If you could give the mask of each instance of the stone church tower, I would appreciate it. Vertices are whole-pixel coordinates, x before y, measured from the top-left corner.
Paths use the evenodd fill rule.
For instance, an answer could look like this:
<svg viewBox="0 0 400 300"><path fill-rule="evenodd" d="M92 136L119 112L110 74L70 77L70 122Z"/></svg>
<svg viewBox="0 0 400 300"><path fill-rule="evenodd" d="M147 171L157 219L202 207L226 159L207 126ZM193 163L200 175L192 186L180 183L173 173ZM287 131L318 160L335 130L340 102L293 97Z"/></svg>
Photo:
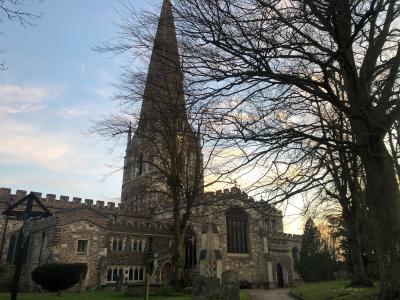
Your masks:
<svg viewBox="0 0 400 300"><path fill-rule="evenodd" d="M183 76L180 63L179 53L171 2L168 0L164 0L155 39L146 81L139 122L133 136L129 134L125 160L121 201L123 205L143 209L157 209L160 203L167 204L166 199L170 198L171 184L179 184L179 193L195 192L189 190L197 188L196 192L202 188L202 156L197 136L188 121L183 84ZM168 189L166 183L170 184Z"/></svg>

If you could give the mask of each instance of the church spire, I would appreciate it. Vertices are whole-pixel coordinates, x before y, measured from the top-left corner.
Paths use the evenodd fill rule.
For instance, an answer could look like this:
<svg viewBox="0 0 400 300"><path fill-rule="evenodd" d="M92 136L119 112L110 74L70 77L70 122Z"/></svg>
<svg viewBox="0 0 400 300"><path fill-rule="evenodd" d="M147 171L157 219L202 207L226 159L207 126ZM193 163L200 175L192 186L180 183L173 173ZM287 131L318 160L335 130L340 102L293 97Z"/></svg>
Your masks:
<svg viewBox="0 0 400 300"><path fill-rule="evenodd" d="M141 112L141 126L146 127L144 124L148 121L155 118L182 119L187 119L186 116L185 102L183 92L183 77L180 63L178 46L175 26L174 22L172 5L170 0L163 0L162 8L155 37L150 63L147 76ZM158 122L153 119L151 123Z"/></svg>

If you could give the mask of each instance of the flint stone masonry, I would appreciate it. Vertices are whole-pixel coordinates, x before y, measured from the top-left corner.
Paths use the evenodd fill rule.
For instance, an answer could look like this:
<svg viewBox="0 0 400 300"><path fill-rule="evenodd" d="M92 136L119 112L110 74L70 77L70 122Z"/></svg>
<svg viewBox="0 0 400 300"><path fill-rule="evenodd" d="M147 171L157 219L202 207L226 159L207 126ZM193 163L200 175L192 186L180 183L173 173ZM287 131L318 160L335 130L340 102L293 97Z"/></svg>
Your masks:
<svg viewBox="0 0 400 300"><path fill-rule="evenodd" d="M25 281L22 286L28 290L33 286L29 275L39 262L87 262L89 266L88 274L83 285L87 287L95 287L113 284L107 281L106 264L100 259L105 256L108 266L123 266L127 271L131 267L144 265L145 253L133 249L133 240L142 240L147 242L150 236L154 239L153 244L154 249L162 249L157 276L153 276L153 283L159 283L161 276L161 266L172 259L171 245L172 237L171 224L154 221L146 210L140 210L122 205L116 207L115 203L85 199L83 204L82 198L65 196L58 198L52 194L47 194L41 202L54 213L54 217L38 222L34 226L30 253L27 260L33 263L23 268ZM248 201L249 197L237 188L227 190L207 193L205 198L207 205L197 208L191 224L197 239L197 252L200 256L208 246L208 233L204 231L210 224L205 216L213 214L212 233L213 243L216 247L213 252L216 259L216 276L220 276L223 271L233 271L238 273L239 285L273 289L276 285L276 265L281 264L285 271L285 286L291 286L298 277L293 268L291 249L296 247L300 250L301 236L283 233L282 214L276 210L268 210L266 217L276 219L277 232L271 233L260 228L263 218L261 213L251 209L245 210L249 217L248 230L248 253L241 254L227 253L227 235L226 216L222 206L242 205L240 201ZM205 284L206 295L198 294L196 299L206 299L222 295L222 288L218 289L219 279L207 279L203 285L200 281L196 289L200 292ZM9 204L13 203L27 194L24 190L13 195L10 189L0 188L0 209L4 210ZM13 234L17 233L22 223L18 221L10 221L7 227L6 241L3 253L3 260L8 252L9 240ZM123 240L123 251L117 251L112 249L112 238ZM87 253L77 253L78 240L87 241ZM0 237L4 231L5 219L0 216ZM198 261L193 273L199 272L202 261ZM213 203L219 203L214 213ZM43 249L41 257L39 249L43 243Z"/></svg>

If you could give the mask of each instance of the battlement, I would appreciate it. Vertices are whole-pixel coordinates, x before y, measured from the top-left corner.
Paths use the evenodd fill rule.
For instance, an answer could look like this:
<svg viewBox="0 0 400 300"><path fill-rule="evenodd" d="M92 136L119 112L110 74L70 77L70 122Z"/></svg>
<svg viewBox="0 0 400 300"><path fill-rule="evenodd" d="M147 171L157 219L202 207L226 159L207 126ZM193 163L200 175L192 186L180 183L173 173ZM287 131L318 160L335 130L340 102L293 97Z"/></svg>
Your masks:
<svg viewBox="0 0 400 300"><path fill-rule="evenodd" d="M248 194L240 190L241 189L237 187L233 187L230 189L218 190L214 192L212 191L206 192L203 197L207 200L212 200L220 198L226 196L224 197L230 196L230 197L234 196L236 198L240 197L240 198L245 200L249 200L253 202L255 201L252 197L248 196Z"/></svg>
<svg viewBox="0 0 400 300"><path fill-rule="evenodd" d="M41 201L44 205L50 208L72 208L84 206L91 207L102 210L110 212L117 211L124 207L119 203L111 202L107 202L100 200L95 201L91 199L84 199L77 197L73 197L62 195L60 195L58 199L57 196L53 194L44 194L37 192L33 192ZM26 196L28 192L24 190L18 190L13 194L11 189L7 188L0 188L0 202L12 203Z"/></svg>
<svg viewBox="0 0 400 300"><path fill-rule="evenodd" d="M278 232L280 233L274 233L272 237L273 238L283 239L288 240L293 240L297 241L302 239L302 235L301 235L286 233Z"/></svg>

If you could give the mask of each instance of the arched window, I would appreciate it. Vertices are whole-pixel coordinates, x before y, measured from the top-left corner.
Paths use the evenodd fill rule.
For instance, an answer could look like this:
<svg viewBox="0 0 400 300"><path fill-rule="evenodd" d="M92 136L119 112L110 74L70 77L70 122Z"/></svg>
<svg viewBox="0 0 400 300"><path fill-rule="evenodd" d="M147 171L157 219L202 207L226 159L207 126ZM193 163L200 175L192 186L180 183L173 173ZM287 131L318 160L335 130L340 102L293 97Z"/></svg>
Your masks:
<svg viewBox="0 0 400 300"><path fill-rule="evenodd" d="M142 268L140 268L139 275L139 280L142 280L140 281L144 280L144 269Z"/></svg>
<svg viewBox="0 0 400 300"><path fill-rule="evenodd" d="M227 233L227 249L228 253L248 253L248 217L246 212L239 208L233 208L228 210L226 215Z"/></svg>
<svg viewBox="0 0 400 300"><path fill-rule="evenodd" d="M14 264L14 257L16 245L16 239L17 241L16 235L13 235L10 239L8 249L7 258L7 262L12 264L13 262Z"/></svg>
<svg viewBox="0 0 400 300"><path fill-rule="evenodd" d="M185 235L184 246L185 244L185 268L192 268L197 265L197 243L196 236L192 228L188 228Z"/></svg>
<svg viewBox="0 0 400 300"><path fill-rule="evenodd" d="M135 268L134 275L134 279L135 281L139 280L139 272L137 268Z"/></svg>
<svg viewBox="0 0 400 300"><path fill-rule="evenodd" d="M124 241L120 240L118 242L118 251L122 251L123 249L123 242Z"/></svg>
<svg viewBox="0 0 400 300"><path fill-rule="evenodd" d="M111 268L109 268L107 272L107 281L111 282L113 278L112 279L113 275L113 272Z"/></svg>
<svg viewBox="0 0 400 300"><path fill-rule="evenodd" d="M139 243L135 240L133 244L133 251L137 251L138 244Z"/></svg>
<svg viewBox="0 0 400 300"><path fill-rule="evenodd" d="M138 251L143 251L143 242L141 241L139 241L138 246Z"/></svg>
<svg viewBox="0 0 400 300"><path fill-rule="evenodd" d="M118 241L115 239L113 239L112 244L112 250L115 251L118 249Z"/></svg>
<svg viewBox="0 0 400 300"><path fill-rule="evenodd" d="M117 268L114 268L113 272L113 276L112 281L117 281L118 277L118 272Z"/></svg>
<svg viewBox="0 0 400 300"><path fill-rule="evenodd" d="M298 248L294 247L292 250L292 254L293 266L294 270L297 270L298 265L299 261L299 252Z"/></svg>
<svg viewBox="0 0 400 300"><path fill-rule="evenodd" d="M133 270L131 267L129 270L129 281L133 281Z"/></svg>
<svg viewBox="0 0 400 300"><path fill-rule="evenodd" d="M123 280L124 276L124 271L121 267L119 270L119 274L120 280L122 278Z"/></svg>

